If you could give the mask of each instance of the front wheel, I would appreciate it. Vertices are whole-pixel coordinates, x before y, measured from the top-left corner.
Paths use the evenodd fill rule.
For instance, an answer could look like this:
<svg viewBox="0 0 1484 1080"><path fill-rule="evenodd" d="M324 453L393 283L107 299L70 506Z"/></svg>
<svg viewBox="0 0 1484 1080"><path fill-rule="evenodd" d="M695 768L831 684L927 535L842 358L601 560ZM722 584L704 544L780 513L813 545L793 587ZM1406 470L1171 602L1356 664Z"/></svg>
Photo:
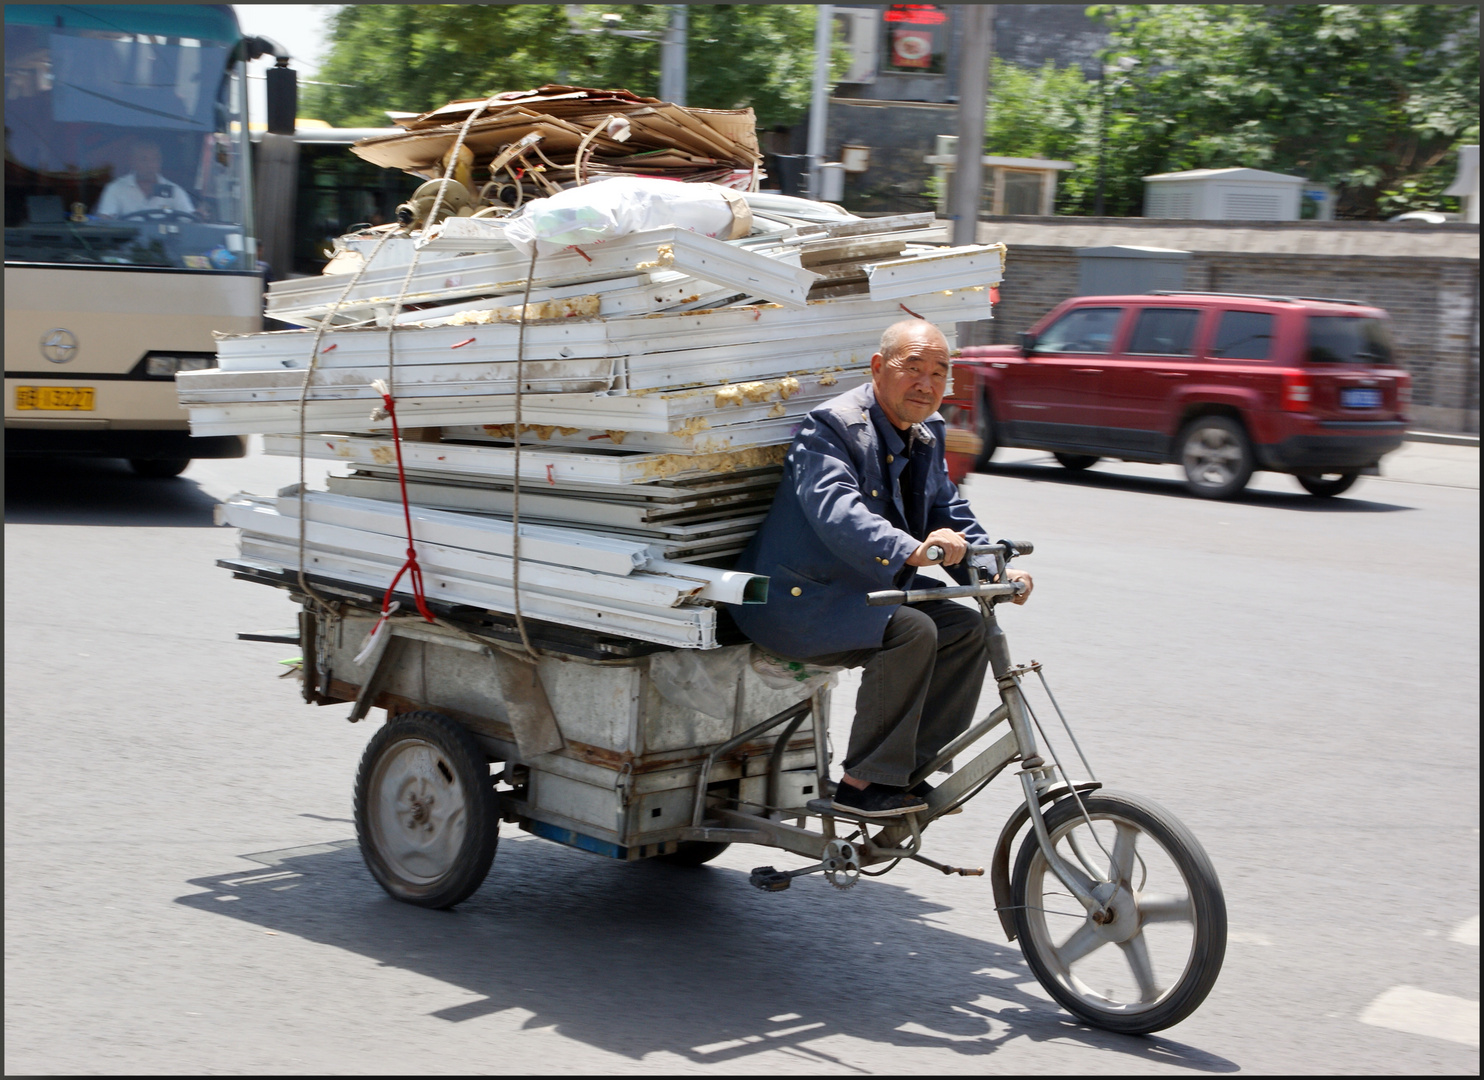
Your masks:
<svg viewBox="0 0 1484 1080"><path fill-rule="evenodd" d="M1057 462L1070 471L1083 471L1089 468L1100 460L1099 456L1080 454L1056 452L1052 454Z"/></svg>
<svg viewBox="0 0 1484 1080"><path fill-rule="evenodd" d="M1229 498L1243 489L1249 481L1255 465L1254 456L1245 432L1237 421L1222 415L1206 415L1191 421L1180 436L1178 455L1185 472L1189 490L1197 496L1215 499Z"/></svg>
<svg viewBox="0 0 1484 1080"><path fill-rule="evenodd" d="M1211 991L1223 962L1228 924L1222 889L1208 857L1191 833L1163 807L1138 797L1103 792L1082 797L1087 817L1072 797L1063 798L1045 811L1046 826L1058 855L1108 910L1099 924L1052 872L1033 831L1023 842L1014 871L1013 890L1017 935L1031 971L1056 1001L1088 1024L1126 1034L1142 1034L1169 1027L1190 1015Z"/></svg>
<svg viewBox="0 0 1484 1080"><path fill-rule="evenodd" d="M477 889L489 871L497 847L498 809L487 760L467 728L438 713L420 711L398 714L373 736L363 755L356 783L354 814L360 846L367 868L394 899L423 907L448 908L465 899Z"/></svg>
<svg viewBox="0 0 1484 1080"><path fill-rule="evenodd" d="M1350 488L1359 477L1359 471L1349 471L1310 476L1296 476L1297 481L1311 495L1324 498L1337 496Z"/></svg>

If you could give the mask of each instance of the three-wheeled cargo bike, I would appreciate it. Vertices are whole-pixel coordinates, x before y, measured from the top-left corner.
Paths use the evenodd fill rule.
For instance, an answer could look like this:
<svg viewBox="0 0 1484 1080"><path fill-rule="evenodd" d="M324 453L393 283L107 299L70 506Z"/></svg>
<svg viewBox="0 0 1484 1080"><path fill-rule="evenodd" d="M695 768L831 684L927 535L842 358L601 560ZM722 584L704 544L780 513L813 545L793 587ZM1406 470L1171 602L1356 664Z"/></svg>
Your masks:
<svg viewBox="0 0 1484 1080"><path fill-rule="evenodd" d="M350 702L353 723L380 706L388 719L367 744L356 781L354 814L363 857L378 882L398 900L429 907L453 906L478 889L492 865L501 820L550 840L620 860L656 859L699 866L736 842L775 848L808 860L798 869L756 868L750 883L775 892L816 871L841 890L912 860L947 874L984 875L928 856L925 841L932 823L963 805L1012 764L1024 800L1001 830L989 869L998 916L1008 937L1019 941L1032 972L1058 1003L1088 1023L1127 1034L1155 1031L1188 1017L1213 987L1225 953L1226 915L1222 891L1207 855L1187 829L1157 803L1101 788L1068 726L1065 730L1090 779L1072 782L1025 690L1035 676L1063 726L1065 721L1037 663L1013 664L994 609L1024 587L1002 579L1010 559L1032 551L1029 543L1004 541L973 550L993 557L994 568L973 568L971 585L869 595L872 605L971 597L985 621L999 705L915 772L913 785L957 758L960 764L928 795L926 812L870 820L832 809L828 728L830 675L769 657L744 642L700 654L533 623L534 663L508 618L486 612L433 605L437 619L395 618L364 647L379 615L375 591L311 576L312 602L296 575L242 558L223 562L239 576L289 588L300 602L303 696L313 703ZM1004 730L968 761L969 748Z"/></svg>

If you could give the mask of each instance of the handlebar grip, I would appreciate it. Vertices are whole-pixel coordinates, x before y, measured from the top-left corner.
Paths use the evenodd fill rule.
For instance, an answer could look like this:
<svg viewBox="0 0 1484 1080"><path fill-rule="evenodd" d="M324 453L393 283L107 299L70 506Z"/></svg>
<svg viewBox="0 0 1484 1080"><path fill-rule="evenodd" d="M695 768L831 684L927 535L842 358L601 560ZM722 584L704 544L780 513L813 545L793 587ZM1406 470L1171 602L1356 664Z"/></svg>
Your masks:
<svg viewBox="0 0 1484 1080"><path fill-rule="evenodd" d="M866 598L868 606L883 606L900 605L906 602L906 592L899 590L889 590L869 593Z"/></svg>
<svg viewBox="0 0 1484 1080"><path fill-rule="evenodd" d="M943 547L937 544L933 544L928 547L924 553L929 562L935 564L941 562L945 553Z"/></svg>

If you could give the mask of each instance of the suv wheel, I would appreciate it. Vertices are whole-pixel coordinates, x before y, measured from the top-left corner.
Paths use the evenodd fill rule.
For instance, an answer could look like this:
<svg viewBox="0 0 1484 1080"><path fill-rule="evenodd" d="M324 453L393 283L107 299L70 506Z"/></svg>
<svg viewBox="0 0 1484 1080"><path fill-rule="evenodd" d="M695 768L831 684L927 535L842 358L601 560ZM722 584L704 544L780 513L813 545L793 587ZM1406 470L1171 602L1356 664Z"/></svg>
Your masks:
<svg viewBox="0 0 1484 1080"><path fill-rule="evenodd" d="M1349 489L1359 477L1358 471L1349 471L1311 476L1296 476L1297 482L1310 494L1317 497L1334 497Z"/></svg>
<svg viewBox="0 0 1484 1080"><path fill-rule="evenodd" d="M1200 497L1218 499L1228 498L1240 492L1247 484L1254 469L1254 457L1246 435L1240 424L1225 416L1209 415L1196 418L1187 425L1178 440L1178 458L1185 471L1189 491Z"/></svg>
<svg viewBox="0 0 1484 1080"><path fill-rule="evenodd" d="M989 462L997 448L997 437L988 395L981 395L975 419L976 433L981 441L980 450L974 461L974 469L978 471L983 469Z"/></svg>
<svg viewBox="0 0 1484 1080"><path fill-rule="evenodd" d="M1065 468L1072 471L1084 471L1100 460L1099 456L1056 452L1052 456Z"/></svg>

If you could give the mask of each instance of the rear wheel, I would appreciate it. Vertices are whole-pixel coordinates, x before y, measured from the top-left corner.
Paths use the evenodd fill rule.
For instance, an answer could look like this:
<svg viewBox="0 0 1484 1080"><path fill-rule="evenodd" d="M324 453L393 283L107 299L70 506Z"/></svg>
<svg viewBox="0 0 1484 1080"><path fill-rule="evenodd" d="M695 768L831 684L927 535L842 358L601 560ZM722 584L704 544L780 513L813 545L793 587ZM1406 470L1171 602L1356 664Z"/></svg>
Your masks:
<svg viewBox="0 0 1484 1080"><path fill-rule="evenodd" d="M169 458L167 459L129 459L129 465L136 475L147 478L170 478L180 475L190 464L190 458Z"/></svg>
<svg viewBox="0 0 1484 1080"><path fill-rule="evenodd" d="M1084 471L1100 460L1099 456L1056 452L1052 455L1062 466L1072 471Z"/></svg>
<svg viewBox="0 0 1484 1080"><path fill-rule="evenodd" d="M1185 472L1189 490L1200 497L1216 499L1228 498L1240 492L1247 484L1254 469L1254 457L1245 432L1237 421L1222 415L1207 415L1191 420L1178 439L1178 455Z"/></svg>
<svg viewBox="0 0 1484 1080"><path fill-rule="evenodd" d="M982 395L979 400L979 405L975 416L976 432L981 441L980 450L974 461L975 471L982 470L990 461L997 448L997 437L988 395Z"/></svg>
<svg viewBox="0 0 1484 1080"><path fill-rule="evenodd" d="M683 841L678 844L676 851L654 857L659 861L673 866L698 867L720 856L730 845L725 842L701 841Z"/></svg>
<svg viewBox="0 0 1484 1080"><path fill-rule="evenodd" d="M1012 877L1017 935L1031 971L1059 1004L1091 1025L1127 1034L1141 1034L1168 1027L1191 1015L1212 989L1224 959L1227 925L1223 893L1209 858L1189 831L1168 811L1149 800L1106 792L1083 796L1087 818L1072 797L1064 798L1044 811L1047 829L1057 853L1108 911L1102 923L1095 921L1052 872L1033 831L1025 838Z"/></svg>
<svg viewBox="0 0 1484 1080"><path fill-rule="evenodd" d="M1296 476L1297 481L1311 495L1324 498L1337 496L1350 488L1359 477L1358 471L1327 473L1315 476Z"/></svg>
<svg viewBox="0 0 1484 1080"><path fill-rule="evenodd" d="M431 711L398 714L373 736L363 756L356 783L354 814L362 855L373 876L391 896L406 903L433 908L449 908L470 896L486 878L499 841L497 803L485 756L469 732L453 720Z"/></svg>

